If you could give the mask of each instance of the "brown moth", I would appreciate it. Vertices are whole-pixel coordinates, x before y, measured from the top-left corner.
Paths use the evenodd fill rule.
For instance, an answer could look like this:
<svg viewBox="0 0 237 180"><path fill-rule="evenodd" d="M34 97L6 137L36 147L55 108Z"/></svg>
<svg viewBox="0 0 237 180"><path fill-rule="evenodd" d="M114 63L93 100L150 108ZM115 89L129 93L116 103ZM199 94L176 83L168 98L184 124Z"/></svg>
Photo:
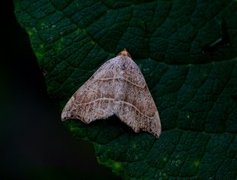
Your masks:
<svg viewBox="0 0 237 180"><path fill-rule="evenodd" d="M158 111L144 78L139 68L131 58L130 54L124 49L115 57L106 62L77 90L67 103L64 108L61 115L62 121L69 119L78 119L87 124L98 119L105 119L113 115L115 115L123 122L132 128L135 132L146 131L152 134L158 138L161 132L161 125Z"/></svg>

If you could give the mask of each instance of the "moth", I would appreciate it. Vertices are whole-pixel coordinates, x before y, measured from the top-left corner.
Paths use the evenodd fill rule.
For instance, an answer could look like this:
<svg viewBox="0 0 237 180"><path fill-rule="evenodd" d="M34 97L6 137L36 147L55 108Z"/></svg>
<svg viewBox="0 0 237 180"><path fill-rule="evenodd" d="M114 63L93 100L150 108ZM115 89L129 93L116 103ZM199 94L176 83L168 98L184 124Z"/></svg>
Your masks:
<svg viewBox="0 0 237 180"><path fill-rule="evenodd" d="M98 119L106 119L113 115L115 115L123 122L133 129L136 133L142 131L146 131L158 138L161 132L161 126L159 114L157 108L149 90L145 80L138 66L132 59L129 53L124 49L115 57L105 62L72 96L66 104L61 115L62 121L69 119L78 119L87 124Z"/></svg>

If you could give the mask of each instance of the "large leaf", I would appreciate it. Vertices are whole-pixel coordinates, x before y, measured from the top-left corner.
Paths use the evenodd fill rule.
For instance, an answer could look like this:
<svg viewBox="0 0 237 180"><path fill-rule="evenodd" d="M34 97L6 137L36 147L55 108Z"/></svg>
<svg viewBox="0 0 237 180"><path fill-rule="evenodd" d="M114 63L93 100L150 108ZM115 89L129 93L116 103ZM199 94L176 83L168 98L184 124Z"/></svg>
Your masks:
<svg viewBox="0 0 237 180"><path fill-rule="evenodd" d="M237 71L237 1L233 0L199 1L164 0L142 1L134 0L130 1L126 0L117 1L109 0L104 1L88 0L15 0L16 16L29 35L33 48L46 79L49 95L63 106L77 88L81 86L103 62L114 56L123 48L127 48L136 62L141 68L159 110L163 131L160 139L155 139L152 135L145 133L136 134L114 117L96 122L89 125L85 125L78 121L70 121L65 123L76 137L86 139L94 143L97 157L99 162L110 167L124 178L148 179L177 177L186 178L234 179L237 175L237 89L236 85Z"/></svg>

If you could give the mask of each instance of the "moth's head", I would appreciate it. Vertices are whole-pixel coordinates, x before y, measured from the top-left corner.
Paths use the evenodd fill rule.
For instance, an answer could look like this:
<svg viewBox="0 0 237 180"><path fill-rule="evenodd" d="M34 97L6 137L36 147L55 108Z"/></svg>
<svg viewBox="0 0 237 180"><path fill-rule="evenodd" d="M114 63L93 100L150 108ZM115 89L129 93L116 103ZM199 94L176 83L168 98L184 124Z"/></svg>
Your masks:
<svg viewBox="0 0 237 180"><path fill-rule="evenodd" d="M125 48L117 55L120 56L118 55L123 56L127 56L131 58L131 56Z"/></svg>

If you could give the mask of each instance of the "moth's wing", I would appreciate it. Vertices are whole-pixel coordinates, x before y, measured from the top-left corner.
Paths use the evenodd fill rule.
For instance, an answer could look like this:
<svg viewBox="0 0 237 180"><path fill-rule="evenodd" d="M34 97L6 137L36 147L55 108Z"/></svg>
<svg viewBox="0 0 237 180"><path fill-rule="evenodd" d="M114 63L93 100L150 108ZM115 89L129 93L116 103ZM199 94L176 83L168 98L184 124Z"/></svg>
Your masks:
<svg viewBox="0 0 237 180"><path fill-rule="evenodd" d="M115 105L114 107L116 111L115 115L116 114L120 119L122 121L132 128L135 132L144 131L151 133L157 137L159 137L161 130L161 125L158 111L155 104L144 78L139 68L131 58L125 56L124 61L126 65L126 69L124 71L122 80L125 88L126 88L123 100L119 101L114 101Z"/></svg>
<svg viewBox="0 0 237 180"><path fill-rule="evenodd" d="M71 119L79 119L86 123L89 123L97 119L104 119L114 114L116 114L120 119L122 121L132 128L136 132L143 131L147 131L158 137L159 137L161 130L161 126L158 112L154 101L148 89L147 85L143 76L137 65L136 65L132 59L127 56L118 56L108 61L99 68L86 83L79 88L67 103L62 113L62 120Z"/></svg>
<svg viewBox="0 0 237 180"><path fill-rule="evenodd" d="M112 62L117 59L115 58L111 59L106 62L83 84L74 94L67 103L64 108L62 112L61 117L63 121L67 119L79 119L85 123L89 123L97 119L105 119L114 114L113 105L112 107L113 101L113 87L112 83L113 73L111 70L116 63Z"/></svg>

